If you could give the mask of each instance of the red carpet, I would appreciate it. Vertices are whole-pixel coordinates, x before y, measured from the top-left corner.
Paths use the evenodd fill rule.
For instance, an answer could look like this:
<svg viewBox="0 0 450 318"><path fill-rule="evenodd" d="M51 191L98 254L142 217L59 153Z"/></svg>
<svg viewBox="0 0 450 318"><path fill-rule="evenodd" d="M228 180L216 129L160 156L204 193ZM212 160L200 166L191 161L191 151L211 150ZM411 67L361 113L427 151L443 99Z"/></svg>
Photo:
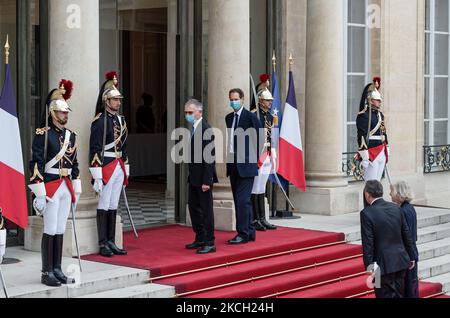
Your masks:
<svg viewBox="0 0 450 318"><path fill-rule="evenodd" d="M129 254L123 257L105 258L95 255L83 258L87 260L150 270L155 283L175 286L178 297L207 298L253 298L268 297L291 298L374 298L366 283L366 277L361 256L362 250L361 246L341 243L346 237L342 234L283 228L273 231L258 233L257 242L239 246L229 246L226 241L234 237L234 233L224 232L216 232L217 253L202 256L185 249L184 245L192 242L194 237L190 228L175 225L141 231L139 240L135 240L132 233L125 233L124 238L125 246ZM442 290L442 285L425 283L420 285L421 297L429 297L439 294ZM213 266L220 267L182 275L183 272L207 268ZM238 264L229 264L237 261L245 261ZM168 275L172 277L159 278Z"/></svg>
<svg viewBox="0 0 450 318"><path fill-rule="evenodd" d="M240 246L230 246L226 242L234 237L235 233L216 231L217 253L201 256L197 255L194 251L185 250L185 245L193 242L195 238L191 228L175 225L170 225L159 228L140 231L138 241L134 237L131 231L124 234L124 246L128 252L128 256L117 257L107 259L97 255L82 257L86 260L150 270L151 276L155 277L222 264L274 253L341 241L345 239L344 234L329 233L285 228L272 232L258 233L257 242Z"/></svg>

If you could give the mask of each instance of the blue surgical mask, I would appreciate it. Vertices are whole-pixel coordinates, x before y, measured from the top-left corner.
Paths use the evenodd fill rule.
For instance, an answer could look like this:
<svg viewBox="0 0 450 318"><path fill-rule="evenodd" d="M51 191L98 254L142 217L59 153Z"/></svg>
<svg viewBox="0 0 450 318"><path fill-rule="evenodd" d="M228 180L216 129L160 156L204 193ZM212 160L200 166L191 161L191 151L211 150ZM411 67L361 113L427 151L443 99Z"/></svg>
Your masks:
<svg viewBox="0 0 450 318"><path fill-rule="evenodd" d="M236 111L240 109L241 107L241 102L239 101L230 101L230 107L234 110Z"/></svg>
<svg viewBox="0 0 450 318"><path fill-rule="evenodd" d="M190 124L194 124L195 122L195 117L192 113L192 115L186 115L185 117L186 121Z"/></svg>

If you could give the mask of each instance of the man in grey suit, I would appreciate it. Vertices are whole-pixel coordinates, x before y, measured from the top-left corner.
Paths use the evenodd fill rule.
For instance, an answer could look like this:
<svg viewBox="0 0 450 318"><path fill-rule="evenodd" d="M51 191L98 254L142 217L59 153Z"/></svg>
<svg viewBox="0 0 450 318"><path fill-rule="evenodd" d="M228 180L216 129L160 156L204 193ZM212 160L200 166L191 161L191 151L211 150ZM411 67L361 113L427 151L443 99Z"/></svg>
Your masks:
<svg viewBox="0 0 450 318"><path fill-rule="evenodd" d="M361 212L361 230L364 259L364 263L367 269L372 268L378 268L379 272L376 276L381 278L376 283L375 293L377 298L404 298L405 286L404 287L405 276L408 269L412 269L416 266L413 245L405 217L398 206L383 200L383 185L378 181L368 181L365 187L364 194L369 206Z"/></svg>

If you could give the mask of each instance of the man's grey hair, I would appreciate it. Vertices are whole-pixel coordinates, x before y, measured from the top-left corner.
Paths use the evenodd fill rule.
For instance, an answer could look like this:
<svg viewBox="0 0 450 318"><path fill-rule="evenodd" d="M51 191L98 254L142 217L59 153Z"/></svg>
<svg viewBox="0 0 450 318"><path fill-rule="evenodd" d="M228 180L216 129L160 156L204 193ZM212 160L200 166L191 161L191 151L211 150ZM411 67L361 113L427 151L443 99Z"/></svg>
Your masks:
<svg viewBox="0 0 450 318"><path fill-rule="evenodd" d="M191 99L186 102L185 107L192 105L194 105L196 109L200 112L203 112L203 104L199 101L196 99Z"/></svg>
<svg viewBox="0 0 450 318"><path fill-rule="evenodd" d="M383 184L382 186L381 182L374 180L370 181L368 181L365 186L364 192L369 194L371 197L375 199L384 197L383 196L384 194Z"/></svg>

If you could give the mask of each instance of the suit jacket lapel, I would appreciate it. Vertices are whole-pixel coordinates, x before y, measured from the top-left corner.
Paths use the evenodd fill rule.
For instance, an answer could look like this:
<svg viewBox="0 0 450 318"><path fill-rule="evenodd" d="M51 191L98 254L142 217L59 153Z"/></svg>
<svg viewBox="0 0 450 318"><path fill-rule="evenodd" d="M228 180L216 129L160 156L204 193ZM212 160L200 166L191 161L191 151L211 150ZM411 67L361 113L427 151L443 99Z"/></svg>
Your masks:
<svg viewBox="0 0 450 318"><path fill-rule="evenodd" d="M238 128L240 128L244 129L246 127L243 127L243 123L246 116L247 115L246 110L244 107L243 109L240 116L239 115L239 119Z"/></svg>

